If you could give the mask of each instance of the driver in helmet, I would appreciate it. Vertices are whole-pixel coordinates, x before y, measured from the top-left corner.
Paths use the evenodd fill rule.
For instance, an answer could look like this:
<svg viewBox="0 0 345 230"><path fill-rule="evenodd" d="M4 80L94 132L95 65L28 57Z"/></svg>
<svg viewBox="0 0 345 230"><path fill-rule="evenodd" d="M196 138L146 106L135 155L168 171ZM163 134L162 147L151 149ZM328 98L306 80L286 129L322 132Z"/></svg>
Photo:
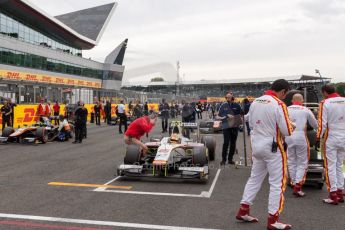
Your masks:
<svg viewBox="0 0 345 230"><path fill-rule="evenodd" d="M60 139L65 140L67 141L71 136L71 127L68 121L65 117L66 116L60 115L59 114L59 118L60 122L58 130L59 132L59 137L64 137Z"/></svg>

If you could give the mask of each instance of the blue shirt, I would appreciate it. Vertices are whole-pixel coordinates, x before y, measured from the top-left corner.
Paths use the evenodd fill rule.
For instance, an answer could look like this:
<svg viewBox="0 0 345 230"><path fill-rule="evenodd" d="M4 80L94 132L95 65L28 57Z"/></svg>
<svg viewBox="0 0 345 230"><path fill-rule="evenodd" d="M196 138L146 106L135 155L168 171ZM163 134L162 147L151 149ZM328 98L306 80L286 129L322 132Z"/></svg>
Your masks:
<svg viewBox="0 0 345 230"><path fill-rule="evenodd" d="M222 103L219 109L218 116L223 117L228 117L226 116L230 114L233 115L238 115L242 114L242 110L240 105L237 103L233 103L225 102L223 103ZM222 122L222 128L225 129L229 128L228 125L227 119L223 119Z"/></svg>

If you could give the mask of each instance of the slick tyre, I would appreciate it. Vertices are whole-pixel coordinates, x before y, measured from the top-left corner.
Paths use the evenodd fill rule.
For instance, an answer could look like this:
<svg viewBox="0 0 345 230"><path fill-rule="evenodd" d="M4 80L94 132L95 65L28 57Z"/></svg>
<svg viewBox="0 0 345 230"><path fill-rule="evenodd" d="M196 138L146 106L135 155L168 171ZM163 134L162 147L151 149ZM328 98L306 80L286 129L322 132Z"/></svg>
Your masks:
<svg viewBox="0 0 345 230"><path fill-rule="evenodd" d="M193 147L192 164L193 162L194 167L202 167L208 164L207 148L203 146Z"/></svg>
<svg viewBox="0 0 345 230"><path fill-rule="evenodd" d="M46 143L48 140L48 133L47 133L45 128L43 127L38 127L35 133L35 135L36 139L42 142L42 143Z"/></svg>
<svg viewBox="0 0 345 230"><path fill-rule="evenodd" d="M16 131L11 127L5 127L2 133L2 137L8 137L13 133Z"/></svg>
<svg viewBox="0 0 345 230"><path fill-rule="evenodd" d="M203 143L208 150L209 159L210 161L214 161L215 159L216 141L215 138L212 136L210 135L206 135L201 137L201 143Z"/></svg>
<svg viewBox="0 0 345 230"><path fill-rule="evenodd" d="M139 146L135 145L128 145L126 149L126 151L124 160L124 164L139 164L141 153Z"/></svg>

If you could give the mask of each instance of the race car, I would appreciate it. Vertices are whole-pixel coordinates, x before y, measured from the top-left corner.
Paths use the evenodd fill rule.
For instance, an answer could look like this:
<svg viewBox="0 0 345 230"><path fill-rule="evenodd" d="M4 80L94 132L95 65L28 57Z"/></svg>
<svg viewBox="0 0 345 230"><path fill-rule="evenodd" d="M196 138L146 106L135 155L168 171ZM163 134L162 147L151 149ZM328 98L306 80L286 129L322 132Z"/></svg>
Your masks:
<svg viewBox="0 0 345 230"><path fill-rule="evenodd" d="M212 136L205 136L201 137L198 135L199 142L195 142L192 140L183 136L182 134L183 129L198 129L198 125L195 123L184 123L176 121L170 122L171 134L169 137L152 137L150 141L146 145L148 148L148 152L145 157L137 145L128 145L124 159L124 163L119 166L117 170L118 175L123 176L137 176L173 178L184 179L197 179L203 181L207 181L209 173L209 159L213 160L216 146L216 139Z"/></svg>
<svg viewBox="0 0 345 230"><path fill-rule="evenodd" d="M10 142L17 143L46 143L47 141L47 135L46 128L44 127L38 127L30 126L32 127L27 127L19 128L16 130L11 127L7 127L3 130L2 135L0 138L0 143L6 143Z"/></svg>
<svg viewBox="0 0 345 230"><path fill-rule="evenodd" d="M222 121L210 119L208 120L204 120L200 121L199 126L200 132L206 134L221 132L222 131L221 122Z"/></svg>
<svg viewBox="0 0 345 230"><path fill-rule="evenodd" d="M18 128L16 131L15 129L11 127L7 127L3 130L2 135L0 138L0 143L6 143L10 142L15 143L45 143L49 141L53 141L54 140L56 136L55 135L57 131L58 127L53 126L50 121L50 119L45 117L41 117L38 122L29 127L25 126L26 127Z"/></svg>

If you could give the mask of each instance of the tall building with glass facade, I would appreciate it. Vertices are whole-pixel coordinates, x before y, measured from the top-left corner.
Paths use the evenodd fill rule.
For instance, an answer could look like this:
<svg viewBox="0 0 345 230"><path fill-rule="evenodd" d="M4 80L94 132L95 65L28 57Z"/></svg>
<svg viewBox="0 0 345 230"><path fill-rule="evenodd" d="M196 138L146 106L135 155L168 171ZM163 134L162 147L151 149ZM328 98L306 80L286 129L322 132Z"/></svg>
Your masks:
<svg viewBox="0 0 345 230"><path fill-rule="evenodd" d="M82 51L91 49L97 45L117 5L116 3L112 3L53 17L42 10L27 0L0 0L0 97L14 98L18 103L36 103L39 99L66 101L70 101L74 98L85 98L90 102L102 93L111 93L120 88L124 70L123 61L127 43L127 39L112 51L105 59L104 63L97 62L90 59L83 58Z"/></svg>

